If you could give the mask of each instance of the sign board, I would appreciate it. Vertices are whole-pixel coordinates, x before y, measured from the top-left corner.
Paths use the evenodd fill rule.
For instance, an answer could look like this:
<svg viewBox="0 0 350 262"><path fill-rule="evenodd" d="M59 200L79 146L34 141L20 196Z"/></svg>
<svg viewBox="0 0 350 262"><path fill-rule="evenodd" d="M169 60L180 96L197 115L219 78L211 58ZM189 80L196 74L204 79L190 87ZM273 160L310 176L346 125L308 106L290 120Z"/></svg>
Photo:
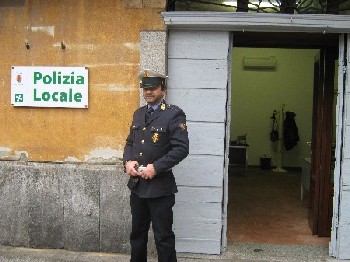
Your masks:
<svg viewBox="0 0 350 262"><path fill-rule="evenodd" d="M85 108L88 108L88 69L85 67L48 67L26 66L13 66L11 74L11 105L16 106L43 107Z"/></svg>

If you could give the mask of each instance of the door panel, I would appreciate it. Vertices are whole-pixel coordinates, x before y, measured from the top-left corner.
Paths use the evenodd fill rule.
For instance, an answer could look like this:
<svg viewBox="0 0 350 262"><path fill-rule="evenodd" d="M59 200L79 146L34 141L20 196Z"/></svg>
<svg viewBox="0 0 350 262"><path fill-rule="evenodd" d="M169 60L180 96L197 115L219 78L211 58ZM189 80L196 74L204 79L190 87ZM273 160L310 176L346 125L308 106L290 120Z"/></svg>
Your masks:
<svg viewBox="0 0 350 262"><path fill-rule="evenodd" d="M320 190L319 214L318 229L318 236L330 236L332 212L329 212L332 208L333 187L333 174L334 170L333 159L334 159L332 142L333 136L333 122L334 112L333 108L334 96L334 83L335 67L336 53L334 49L326 49L325 56L325 78L324 93L323 116L323 122L322 127L323 131L322 140L321 167Z"/></svg>
<svg viewBox="0 0 350 262"><path fill-rule="evenodd" d="M335 66L336 52L332 49L320 49L320 58L315 61L314 70L314 90L313 113L312 148L312 158L310 182L309 222L313 234L320 236L330 236L331 227L332 207L333 185L333 171L332 167L333 151L332 145L333 119L334 81Z"/></svg>
<svg viewBox="0 0 350 262"><path fill-rule="evenodd" d="M323 67L323 59L319 59L324 56L324 50L320 50L320 55L315 62L314 67L314 81L313 104L313 120L312 131L312 145L311 152L312 150L311 161L310 187L309 192L310 192L309 205L309 223L313 234L317 234L318 228L318 211L319 187L318 179L320 175L320 163L321 159L320 155L321 149L321 137L318 133L318 130L321 130L322 125L322 116L323 88L323 70L320 69Z"/></svg>
<svg viewBox="0 0 350 262"><path fill-rule="evenodd" d="M225 148L226 114L229 44L230 32L192 31L170 30L168 48L168 73L170 77L168 81L168 87L167 102L176 104L184 110L187 116L187 122L190 144L190 154L184 161L174 168L174 172L179 190L174 208L174 230L176 234L176 248L178 252L185 252L215 254L220 254L223 246L222 239L223 225L223 202L225 162Z"/></svg>
<svg viewBox="0 0 350 262"><path fill-rule="evenodd" d="M338 88L337 103L336 143L335 154L334 191L333 204L334 202L333 215L332 232L330 250L330 255L340 259L350 259L350 253L349 245L350 241L350 228L349 224L350 218L349 208L350 198L349 190L347 185L350 185L350 152L349 147L350 143L349 126L349 122L348 118L350 111L349 100L350 80L350 35L342 34L339 38Z"/></svg>
<svg viewBox="0 0 350 262"><path fill-rule="evenodd" d="M172 102L176 105L183 104L182 108L186 113L187 121L192 121L217 122L225 122L226 108L224 107L217 107L216 105L224 105L226 102L226 95L227 91L224 89L171 89L172 98L171 96ZM188 96L191 100L195 97L200 98L195 100L195 106L193 106L194 103L190 101L187 103L183 103L187 98ZM214 105L216 106L207 106L209 105Z"/></svg>

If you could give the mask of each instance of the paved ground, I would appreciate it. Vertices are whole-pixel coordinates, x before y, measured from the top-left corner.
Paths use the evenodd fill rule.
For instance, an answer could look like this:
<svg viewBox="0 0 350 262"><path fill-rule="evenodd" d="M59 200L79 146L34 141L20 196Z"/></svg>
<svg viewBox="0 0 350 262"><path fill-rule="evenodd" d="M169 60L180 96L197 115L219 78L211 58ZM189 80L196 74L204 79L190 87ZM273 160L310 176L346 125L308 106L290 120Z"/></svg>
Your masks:
<svg viewBox="0 0 350 262"><path fill-rule="evenodd" d="M219 256L213 255L178 254L178 261L181 262L217 262L221 261L226 262L230 261L241 262L270 262L275 261L306 262L319 262L324 261L329 262L342 261L328 257L328 246L287 245L255 244L243 244L239 243L230 245L225 253ZM75 252L63 250L43 249L34 249L18 247L0 246L0 262L125 262L129 261L129 256L124 254L97 253L93 252ZM148 261L155 262L158 260L153 257Z"/></svg>

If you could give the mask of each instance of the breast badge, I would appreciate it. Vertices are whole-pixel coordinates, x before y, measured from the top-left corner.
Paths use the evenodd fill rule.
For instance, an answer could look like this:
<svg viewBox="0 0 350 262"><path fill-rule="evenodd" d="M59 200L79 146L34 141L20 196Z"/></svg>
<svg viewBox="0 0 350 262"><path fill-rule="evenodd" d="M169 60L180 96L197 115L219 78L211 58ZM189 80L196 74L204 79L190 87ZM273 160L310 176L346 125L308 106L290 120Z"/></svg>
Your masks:
<svg viewBox="0 0 350 262"><path fill-rule="evenodd" d="M159 134L158 133L154 133L152 137L152 141L155 143L159 141Z"/></svg>

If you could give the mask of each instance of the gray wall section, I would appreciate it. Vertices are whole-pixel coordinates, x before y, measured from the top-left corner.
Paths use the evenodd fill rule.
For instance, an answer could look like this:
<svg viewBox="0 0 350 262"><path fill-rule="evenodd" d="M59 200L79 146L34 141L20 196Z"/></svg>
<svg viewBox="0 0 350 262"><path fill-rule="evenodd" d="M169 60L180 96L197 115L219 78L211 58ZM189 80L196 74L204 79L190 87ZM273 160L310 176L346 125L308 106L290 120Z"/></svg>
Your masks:
<svg viewBox="0 0 350 262"><path fill-rule="evenodd" d="M142 31L140 34L140 65L141 69L146 69L144 68L152 69L161 73L166 73L166 42L167 40L166 35L167 35L166 31Z"/></svg>
<svg viewBox="0 0 350 262"><path fill-rule="evenodd" d="M190 144L190 154L184 161L174 168L175 175L179 190L174 209L174 229L176 236L176 251L183 252L217 254L221 253L222 215L222 209L224 177L225 133L227 86L228 70L227 70L229 43L229 32L190 31L170 30L168 42L168 73L170 77L168 84L168 102L177 105L186 112Z"/></svg>
<svg viewBox="0 0 350 262"><path fill-rule="evenodd" d="M342 175L343 175L343 184L341 188L340 199L339 214L338 237L337 241L339 242L337 247L338 251L338 257L336 258L343 259L349 259L350 255L350 212L349 208L350 204L350 189L349 178L345 178L344 176L349 176L343 171ZM347 168L350 168L350 165L347 163ZM349 162L349 159L344 161Z"/></svg>
<svg viewBox="0 0 350 262"><path fill-rule="evenodd" d="M128 178L123 172L121 163L115 166L109 165L84 165L15 162L9 161L0 161L0 244L4 245L47 248L64 248L69 250L117 252L130 253L129 240L129 234L131 227L131 219L129 201L129 190L126 186Z"/></svg>
<svg viewBox="0 0 350 262"><path fill-rule="evenodd" d="M166 56L166 51L167 33L164 31L142 31L140 34L140 67L143 71L143 69L149 69L154 70L160 73L167 74L166 61L167 63ZM144 99L142 95L142 91L140 89L140 105L142 106L146 104Z"/></svg>
<svg viewBox="0 0 350 262"><path fill-rule="evenodd" d="M343 139L343 149L341 163L340 183L338 185L336 180L335 183L335 194L339 191L339 201L336 197L337 202L334 204L339 204L339 219L337 231L338 232L337 239L337 246L336 244L337 252L337 258L342 259L350 259L350 208L349 210L350 202L350 123L349 119L350 111L350 48L349 40L350 42L350 36L347 34L347 55L346 74L346 81L344 90L345 94L343 104L344 102L344 116L342 125L343 127L343 137L340 135L338 135L337 140L337 146L341 144L340 139ZM340 62L343 63L342 55L340 53ZM343 83L341 75L339 83ZM340 158L340 154L336 156Z"/></svg>

